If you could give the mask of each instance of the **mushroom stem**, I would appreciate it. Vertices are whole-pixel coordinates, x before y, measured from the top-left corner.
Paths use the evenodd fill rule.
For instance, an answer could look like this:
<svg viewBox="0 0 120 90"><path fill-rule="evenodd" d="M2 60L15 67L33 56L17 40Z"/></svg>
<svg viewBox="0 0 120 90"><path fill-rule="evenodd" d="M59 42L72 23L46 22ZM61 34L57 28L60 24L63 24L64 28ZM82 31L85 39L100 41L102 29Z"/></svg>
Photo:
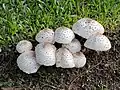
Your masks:
<svg viewBox="0 0 120 90"><path fill-rule="evenodd" d="M0 52L2 52L2 49L0 47Z"/></svg>
<svg viewBox="0 0 120 90"><path fill-rule="evenodd" d="M98 55L100 55L100 51L96 51Z"/></svg>

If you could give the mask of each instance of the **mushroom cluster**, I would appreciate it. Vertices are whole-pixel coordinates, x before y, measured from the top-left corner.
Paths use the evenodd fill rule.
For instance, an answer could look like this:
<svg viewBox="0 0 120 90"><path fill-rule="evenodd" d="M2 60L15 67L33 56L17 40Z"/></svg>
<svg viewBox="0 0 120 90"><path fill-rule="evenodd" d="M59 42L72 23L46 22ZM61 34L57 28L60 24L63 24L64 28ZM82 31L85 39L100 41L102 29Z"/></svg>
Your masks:
<svg viewBox="0 0 120 90"><path fill-rule="evenodd" d="M32 43L31 42L26 40L23 40L21 41L17 44L16 49L19 53L21 53L19 57L17 59L17 64L20 69L21 70L26 73L29 74L37 72L37 70L38 70L40 66L36 61L35 52L31 50L32 48Z"/></svg>
<svg viewBox="0 0 120 90"><path fill-rule="evenodd" d="M108 38L104 35L103 36L104 30L104 29L102 25L96 21L89 18L83 18L79 20L74 24L73 25L72 29L65 27L60 27L55 30L55 32L51 29L47 28L40 31L39 32L36 36L35 38L38 43L39 41L39 44L35 47L35 51L30 50L33 48L31 47L33 47L31 42L26 40L23 40L18 43L16 47L16 50L20 53L21 53L19 57L17 59L17 64L20 69L27 74L36 73L39 68L41 65L48 66L52 66L56 64L56 67L67 68L74 68L72 67L78 68L83 67L86 63L86 58L82 51L81 50L81 46L82 46L79 40L75 38L75 33L83 38L87 39L85 43L84 42L84 47L97 51L106 51L110 49L111 48L111 44ZM61 47L57 48L56 49L55 43L57 43L61 44Z"/></svg>

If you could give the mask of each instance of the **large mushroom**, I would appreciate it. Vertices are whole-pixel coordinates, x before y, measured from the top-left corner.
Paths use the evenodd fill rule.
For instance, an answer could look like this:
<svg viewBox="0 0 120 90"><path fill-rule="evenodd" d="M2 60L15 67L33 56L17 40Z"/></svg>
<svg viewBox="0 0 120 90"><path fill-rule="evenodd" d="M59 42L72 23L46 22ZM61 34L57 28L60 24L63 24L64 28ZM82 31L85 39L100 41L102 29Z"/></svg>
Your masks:
<svg viewBox="0 0 120 90"><path fill-rule="evenodd" d="M110 49L111 48L111 44L108 38L104 35L97 34L95 35L94 35L87 39L84 45L86 47L93 50L100 51L106 51Z"/></svg>
<svg viewBox="0 0 120 90"><path fill-rule="evenodd" d="M72 30L73 30L75 34L77 34L82 37L87 39L91 36L97 33L103 34L104 32L104 27L98 22L89 18L83 18L79 20L73 25Z"/></svg>
<svg viewBox="0 0 120 90"><path fill-rule="evenodd" d="M33 51L27 51L21 54L20 55L17 59L17 64L20 69L21 70L26 73L28 73L26 74L36 73L40 66L41 65L37 64L35 56L35 52Z"/></svg>
<svg viewBox="0 0 120 90"><path fill-rule="evenodd" d="M75 53L80 51L81 50L81 46L80 42L76 39L74 39L70 42L72 43L67 44L63 44L62 47L64 47L68 49L69 49L70 52Z"/></svg>
<svg viewBox="0 0 120 90"><path fill-rule="evenodd" d="M72 68L75 67L75 66L72 53L68 50L65 48L59 48L56 52L56 67L68 68Z"/></svg>
<svg viewBox="0 0 120 90"><path fill-rule="evenodd" d="M84 54L81 52L77 52L79 53L74 53L73 56L74 61L76 69L77 68L83 67L86 63L86 58Z"/></svg>
<svg viewBox="0 0 120 90"><path fill-rule="evenodd" d="M37 62L41 65L50 66L54 65L56 60L55 56L56 48L54 45L48 43L46 44L38 44L35 48L36 58Z"/></svg>
<svg viewBox="0 0 120 90"><path fill-rule="evenodd" d="M24 53L22 52L30 51L32 48L32 43L31 42L26 40L23 40L21 41L17 44L16 49L19 53Z"/></svg>
<svg viewBox="0 0 120 90"><path fill-rule="evenodd" d="M72 30L66 27L60 27L56 29L55 32L55 41L58 43L68 44L69 43L73 40L75 36Z"/></svg>
<svg viewBox="0 0 120 90"><path fill-rule="evenodd" d="M40 43L54 43L54 31L52 29L46 28L40 31L39 32L36 36L35 38L37 42L38 41Z"/></svg>

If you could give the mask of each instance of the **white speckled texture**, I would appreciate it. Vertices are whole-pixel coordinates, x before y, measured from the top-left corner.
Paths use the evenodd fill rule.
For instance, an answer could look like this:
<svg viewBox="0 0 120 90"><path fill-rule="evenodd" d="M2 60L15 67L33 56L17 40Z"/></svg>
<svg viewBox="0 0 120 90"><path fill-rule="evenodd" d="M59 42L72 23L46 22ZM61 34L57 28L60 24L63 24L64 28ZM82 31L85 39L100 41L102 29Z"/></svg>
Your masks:
<svg viewBox="0 0 120 90"><path fill-rule="evenodd" d="M56 48L55 46L51 44L47 44L43 45L44 44L39 44L35 47L36 59L37 61L40 65L51 66L55 64L56 58L55 56Z"/></svg>
<svg viewBox="0 0 120 90"><path fill-rule="evenodd" d="M72 53L68 50L65 48L59 48L56 53L56 67L68 68L72 68L75 67L75 66Z"/></svg>
<svg viewBox="0 0 120 90"><path fill-rule="evenodd" d="M17 64L20 69L21 70L26 73L28 74L35 73L36 73L40 66L41 65L37 64L35 56L35 52L33 51L29 51L25 52L21 54L20 55L17 59Z"/></svg>
<svg viewBox="0 0 120 90"><path fill-rule="evenodd" d="M67 44L63 44L62 47L64 47L68 49L69 49L70 52L75 53L80 51L81 50L81 46L80 42L76 39L74 39L70 42L72 43Z"/></svg>
<svg viewBox="0 0 120 90"><path fill-rule="evenodd" d="M60 27L56 29L55 32L55 41L59 43L67 44L71 42L75 37L75 36L72 30L66 27Z"/></svg>
<svg viewBox="0 0 120 90"><path fill-rule="evenodd" d="M111 44L109 40L105 35L101 35L97 34L98 35L94 35L89 38L85 43L84 46L90 49L92 49L98 51L106 51L110 49L111 48Z"/></svg>
<svg viewBox="0 0 120 90"><path fill-rule="evenodd" d="M19 42L18 43L16 47L16 50L20 53L22 53L26 51L30 51L32 48L32 43L31 42L26 40L23 40Z"/></svg>
<svg viewBox="0 0 120 90"><path fill-rule="evenodd" d="M40 31L39 32L36 36L35 38L37 42L38 41L40 43L54 43L54 31L51 29L45 28L47 29L44 29Z"/></svg>
<svg viewBox="0 0 120 90"><path fill-rule="evenodd" d="M73 56L74 61L76 69L77 68L83 67L86 63L86 59L85 55L81 52L77 53L74 53Z"/></svg>
<svg viewBox="0 0 120 90"><path fill-rule="evenodd" d="M74 24L73 25L72 29L74 32L75 33L82 37L87 39L91 36L97 33L103 34L104 32L104 27L98 22L89 18L83 18L79 20Z"/></svg>

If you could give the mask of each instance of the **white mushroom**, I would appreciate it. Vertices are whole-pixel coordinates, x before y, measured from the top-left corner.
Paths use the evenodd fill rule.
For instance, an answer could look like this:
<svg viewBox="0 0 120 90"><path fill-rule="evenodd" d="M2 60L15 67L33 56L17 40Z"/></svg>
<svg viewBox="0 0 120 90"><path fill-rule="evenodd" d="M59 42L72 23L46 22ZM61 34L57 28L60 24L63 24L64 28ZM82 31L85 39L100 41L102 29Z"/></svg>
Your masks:
<svg viewBox="0 0 120 90"><path fill-rule="evenodd" d="M47 29L44 29L40 31L39 32L36 36L35 39L36 37L36 41L38 41L40 43L54 43L54 31L51 29L45 28Z"/></svg>
<svg viewBox="0 0 120 90"><path fill-rule="evenodd" d="M21 54L20 55L17 59L17 64L20 69L21 70L26 73L28 73L26 74L36 73L40 66L41 65L37 64L35 56L35 52L33 51L27 51Z"/></svg>
<svg viewBox="0 0 120 90"><path fill-rule="evenodd" d="M76 39L74 39L70 42L72 43L67 44L63 44L62 47L64 47L68 49L70 50L68 51L71 51L73 53L79 52L81 49L81 45L79 41Z"/></svg>
<svg viewBox="0 0 120 90"><path fill-rule="evenodd" d="M86 59L85 55L81 52L77 53L74 53L73 56L74 61L76 69L77 68L83 67L86 63Z"/></svg>
<svg viewBox="0 0 120 90"><path fill-rule="evenodd" d="M104 35L101 35L97 34L92 36L85 42L84 46L90 49L92 49L98 51L106 51L110 49L111 48L111 44L108 38Z"/></svg>
<svg viewBox="0 0 120 90"><path fill-rule="evenodd" d="M26 40L23 40L21 41L17 44L16 49L19 53L22 53L26 51L30 51L32 48L32 43L31 42Z"/></svg>
<svg viewBox="0 0 120 90"><path fill-rule="evenodd" d="M68 50L65 48L59 48L56 53L56 67L68 68L72 68L75 67L75 66L72 53Z"/></svg>
<svg viewBox="0 0 120 90"><path fill-rule="evenodd" d="M56 48L54 45L50 44L44 44L46 45L42 44L38 44L35 48L36 58L37 62L41 65L50 66L54 65L56 60L55 56Z"/></svg>
<svg viewBox="0 0 120 90"><path fill-rule="evenodd" d="M103 34L104 32L104 27L98 22L89 18L83 18L79 20L73 25L72 29L74 32L75 33L82 37L87 39L91 36L97 33Z"/></svg>
<svg viewBox="0 0 120 90"><path fill-rule="evenodd" d="M68 44L69 43L73 40L75 36L72 30L66 27L60 27L56 29L55 32L55 41L59 43Z"/></svg>

